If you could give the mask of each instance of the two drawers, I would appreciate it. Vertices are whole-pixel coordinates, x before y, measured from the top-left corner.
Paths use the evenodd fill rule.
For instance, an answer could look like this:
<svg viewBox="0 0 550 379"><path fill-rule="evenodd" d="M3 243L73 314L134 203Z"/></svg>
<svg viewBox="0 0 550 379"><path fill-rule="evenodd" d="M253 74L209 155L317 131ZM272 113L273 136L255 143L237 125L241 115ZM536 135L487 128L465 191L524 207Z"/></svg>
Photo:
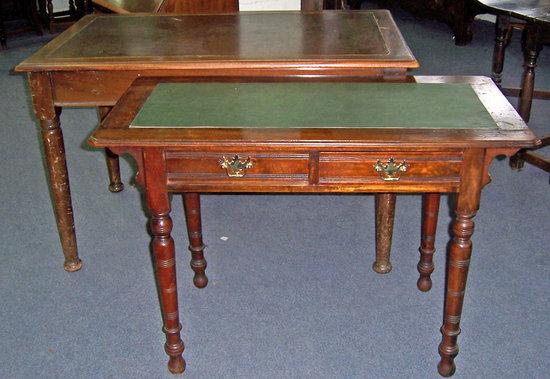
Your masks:
<svg viewBox="0 0 550 379"><path fill-rule="evenodd" d="M171 190L189 190L193 186L202 191L230 190L249 192L269 187L271 192L275 187L281 187L281 191L322 191L324 187L328 191L336 189L340 191L366 191L391 186L393 190L426 190L426 184L448 184L452 189L458 184L462 163L462 155L460 151L400 151L335 152L317 151L294 153L250 151L228 152L202 152L166 151L166 170L168 174L168 185Z"/></svg>

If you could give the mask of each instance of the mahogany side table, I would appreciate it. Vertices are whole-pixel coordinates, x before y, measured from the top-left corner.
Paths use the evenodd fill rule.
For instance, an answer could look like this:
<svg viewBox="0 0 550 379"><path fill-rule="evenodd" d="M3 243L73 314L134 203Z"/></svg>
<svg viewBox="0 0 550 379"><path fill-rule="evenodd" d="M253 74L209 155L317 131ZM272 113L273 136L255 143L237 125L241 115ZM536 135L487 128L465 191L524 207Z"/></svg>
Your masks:
<svg viewBox="0 0 550 379"><path fill-rule="evenodd" d="M142 78L133 84L89 139L91 146L109 148L120 154L129 153L138 164L137 182L144 188L153 238L152 246L166 337L165 349L169 357L168 369L178 374L185 370L179 318L175 260L169 192L183 193L195 286L201 288L207 286L206 265L202 235L199 193L209 192L224 193L230 192L339 193L359 192L376 193L455 193L457 197L452 224L452 236L448 259L439 371L440 375L449 376L455 372L454 358L458 353L457 340L472 246L471 241L482 188L491 181L488 172L491 161L498 155L510 156L522 148L536 146L538 140L488 77L417 77L415 83L346 83L272 82L257 83L233 81L197 83L169 78ZM432 255L427 252L420 259L430 264Z"/></svg>

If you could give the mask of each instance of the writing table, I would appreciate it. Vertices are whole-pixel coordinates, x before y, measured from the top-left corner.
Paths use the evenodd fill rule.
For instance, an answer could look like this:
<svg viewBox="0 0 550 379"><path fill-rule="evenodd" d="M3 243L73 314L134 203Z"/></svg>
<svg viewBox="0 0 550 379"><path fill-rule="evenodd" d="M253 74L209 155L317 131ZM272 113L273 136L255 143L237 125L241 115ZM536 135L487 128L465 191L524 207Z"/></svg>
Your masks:
<svg viewBox="0 0 550 379"><path fill-rule="evenodd" d="M376 193L457 193L448 263L439 369L440 375L449 376L455 372L454 357L458 354L457 339L471 251L471 238L482 189L490 180L487 168L496 155L513 155L520 148L534 146L539 142L490 79L479 77L417 77L415 83L242 83L236 82L192 83L170 79L143 78L135 82L89 139L92 146L109 148L120 154L126 152L136 160L138 167L137 183L144 187L153 238L152 247L158 279L170 372L184 372L183 345L180 334L175 263L169 192L183 192L195 286L207 286L206 265L202 236L199 193L203 192ZM432 252L422 250L421 262L426 266L432 265ZM429 280L429 273L423 272L424 278Z"/></svg>
<svg viewBox="0 0 550 379"><path fill-rule="evenodd" d="M65 261L64 266L67 271L80 270L81 262L78 256L69 181L59 114L63 107L100 107L100 116L104 117L124 92L137 77L156 76L191 77L203 80L217 76L300 78L307 80L337 80L404 81L408 70L419 67L387 10L345 12L339 11L311 13L289 12L268 12L216 15L92 15L85 17L15 68L28 74L34 109L40 125L55 214ZM122 186L117 155L107 150L107 158L111 191L120 191Z"/></svg>

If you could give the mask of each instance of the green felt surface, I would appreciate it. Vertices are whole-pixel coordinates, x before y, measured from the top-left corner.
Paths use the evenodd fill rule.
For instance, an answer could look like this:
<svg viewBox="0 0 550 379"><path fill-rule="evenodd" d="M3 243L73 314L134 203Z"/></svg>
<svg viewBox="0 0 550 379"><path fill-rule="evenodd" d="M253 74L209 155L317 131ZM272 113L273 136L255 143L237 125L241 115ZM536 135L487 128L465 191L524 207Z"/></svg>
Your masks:
<svg viewBox="0 0 550 379"><path fill-rule="evenodd" d="M471 87L463 84L370 83L161 83L153 91L132 123L130 127L219 127L272 128L335 128L339 127L358 128L389 127L394 128L497 128L496 124Z"/></svg>

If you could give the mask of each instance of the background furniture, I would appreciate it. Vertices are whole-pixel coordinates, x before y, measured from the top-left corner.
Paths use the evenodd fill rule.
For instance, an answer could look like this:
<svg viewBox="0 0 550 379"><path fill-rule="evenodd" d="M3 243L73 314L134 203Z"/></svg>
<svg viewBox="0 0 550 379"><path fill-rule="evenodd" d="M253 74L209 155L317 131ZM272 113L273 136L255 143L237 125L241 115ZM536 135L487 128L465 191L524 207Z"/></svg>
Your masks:
<svg viewBox="0 0 550 379"><path fill-rule="evenodd" d="M20 1L12 0L2 0L0 3L0 49L7 48L7 39L8 35L13 35L28 31L33 29L38 35L42 34L42 30L37 8L37 4L36 1L30 0L24 0Z"/></svg>
<svg viewBox="0 0 550 379"><path fill-rule="evenodd" d="M58 11L54 11L52 0L37 0L41 17L46 27L50 32L54 32L61 28L62 29L73 23L91 11L91 4L90 0L68 0L68 10Z"/></svg>
<svg viewBox="0 0 550 379"><path fill-rule="evenodd" d="M539 54L545 43L550 43L550 0L523 1L489 0L478 0L487 12L497 15L496 34L492 68L492 77L496 84L501 87L505 53L506 48L510 42L514 28L523 30L524 70L520 89L514 88L501 88L504 93L511 96L519 96L518 112L527 123L530 119L531 110L533 98L550 100L550 91L535 90L535 71ZM524 160L550 173L550 160L532 150L524 150L510 159L510 165L515 169L522 168ZM542 138L542 144L539 148L550 145L550 135Z"/></svg>
<svg viewBox="0 0 550 379"><path fill-rule="evenodd" d="M188 14L199 13L229 13L239 11L239 0L92 0L94 7L99 10L122 14L142 12L147 13L184 13ZM325 9L358 9L362 2L358 0L301 0L301 9L307 11L319 11Z"/></svg>
<svg viewBox="0 0 550 379"><path fill-rule="evenodd" d="M419 17L433 18L443 22L450 26L454 36L456 45L465 45L471 42L473 35L473 22L475 15L480 12L477 10L475 0L371 0L375 3L384 8L397 6L409 10ZM366 1L366 3L372 2L370 0Z"/></svg>
<svg viewBox="0 0 550 379"><path fill-rule="evenodd" d="M537 139L490 79L477 77L466 78L426 77L417 79L417 83L385 84L343 83L239 83L236 77L226 83L189 83L189 78L180 83L176 80L151 78L139 79L131 86L89 140L92 145L131 154L139 168L138 182L144 189L153 239L151 243L157 276L169 369L173 374L185 371L184 346L180 336L176 267L169 192L184 193L186 214L195 285L201 288L207 285L200 213L199 192L249 192L318 193L335 192L456 193L449 254L438 372L444 376L454 375L461 314L472 247L473 221L479 206L481 191L490 181L489 165L497 155L512 155L520 148L535 145ZM174 101L189 104L190 112L174 105ZM356 99L356 104L349 104L347 99ZM393 167L394 156L400 168ZM337 263L343 252L337 250ZM375 109L368 109L375 98ZM286 109L285 114L273 110ZM257 100L249 105L248 98Z"/></svg>
<svg viewBox="0 0 550 379"><path fill-rule="evenodd" d="M134 80L141 76L190 76L198 80L207 80L219 76L249 77L259 81L263 77L291 78L298 75L307 80L336 80L407 81L407 71L418 66L388 11L349 12L309 13L291 12L196 16L138 15L119 17L91 15L78 22L69 33L64 33L18 66L17 71L28 72L36 115L40 122L57 223L65 259L64 269L72 272L81 268L81 262L78 256L69 182L59 115L60 108L68 106L112 107ZM119 178L117 156L110 158L111 178ZM326 32L339 29L343 23L347 26L339 33Z"/></svg>

